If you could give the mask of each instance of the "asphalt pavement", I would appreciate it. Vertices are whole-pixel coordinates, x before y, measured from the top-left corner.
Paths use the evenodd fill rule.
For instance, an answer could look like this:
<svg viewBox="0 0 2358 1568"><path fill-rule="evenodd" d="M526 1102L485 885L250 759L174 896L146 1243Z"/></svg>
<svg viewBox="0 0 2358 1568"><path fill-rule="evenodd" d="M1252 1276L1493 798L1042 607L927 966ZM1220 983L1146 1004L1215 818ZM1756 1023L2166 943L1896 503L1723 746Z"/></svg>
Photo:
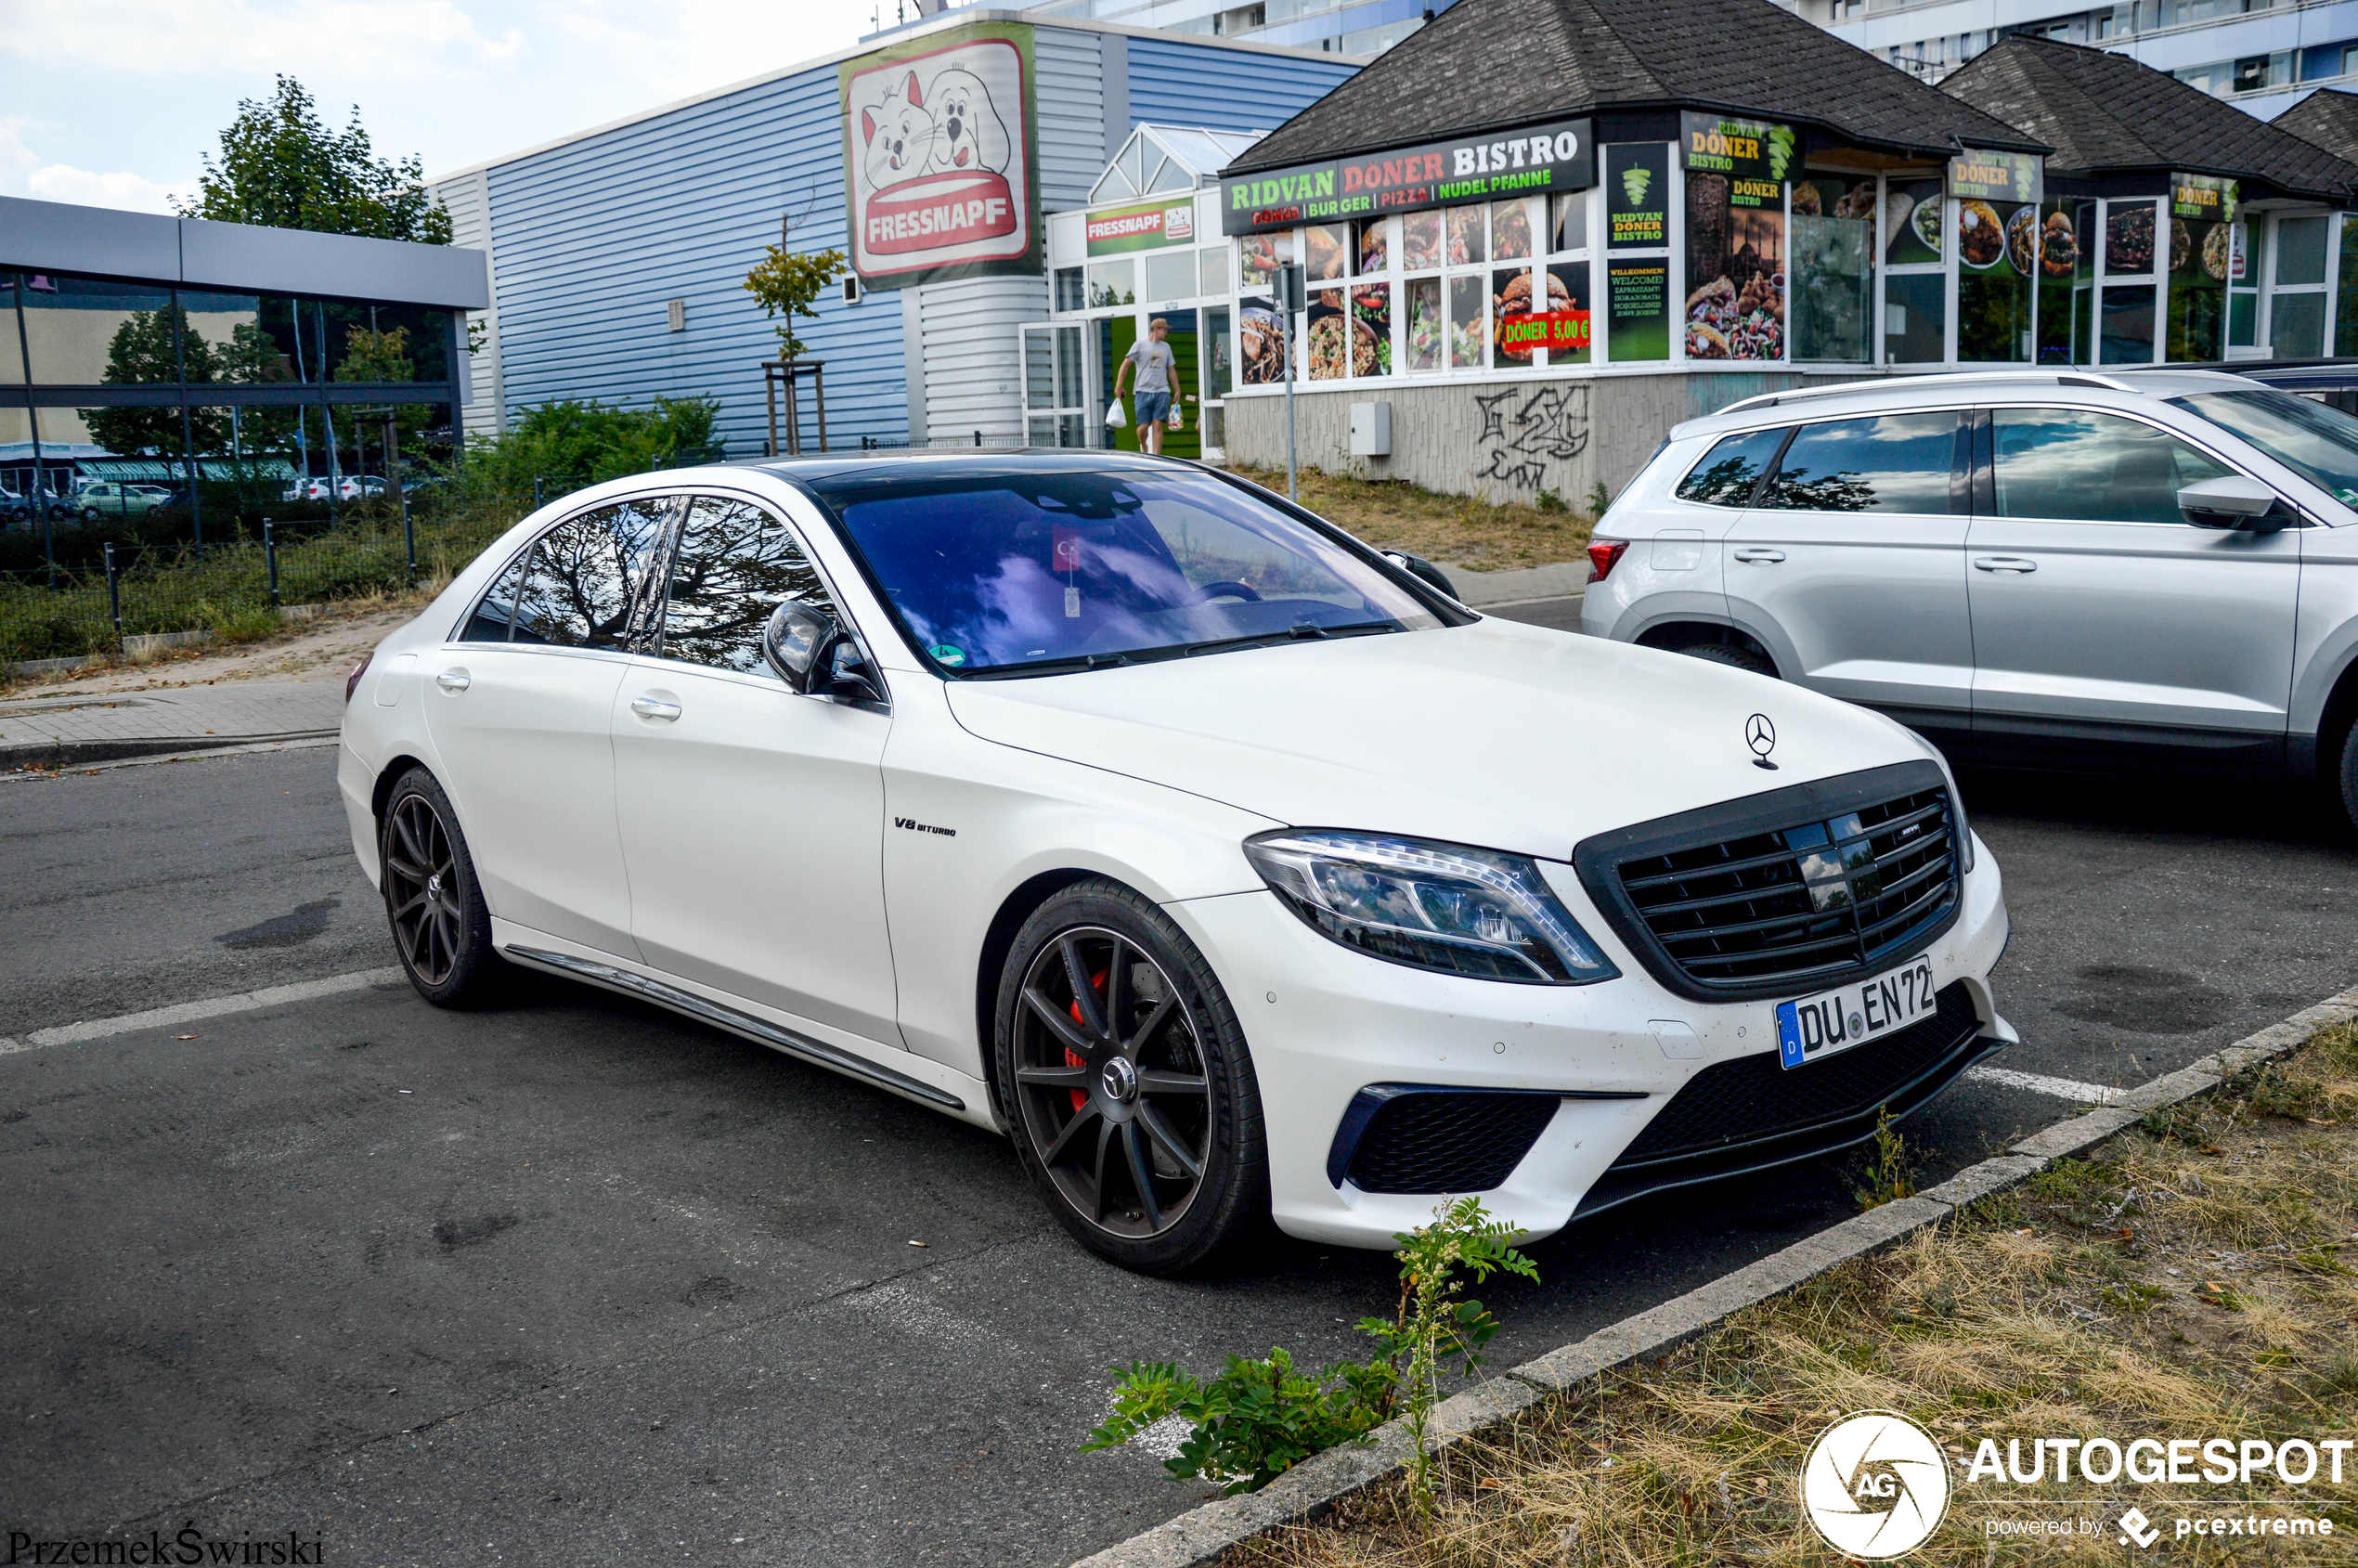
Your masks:
<svg viewBox="0 0 2358 1568"><path fill-rule="evenodd" d="M794 1563L1059 1564L1200 1501L1145 1451L1075 1452L1106 1408L1111 1365L1167 1357L1210 1371L1224 1353L1286 1345L1312 1363L1358 1352L1350 1323L1393 1301L1389 1259L1289 1245L1216 1279L1147 1281L1091 1261L1046 1219L1003 1142L748 1043L618 998L537 978L499 1009L445 1014L395 985L0 1058L0 1530L317 1536L330 1561L395 1563L588 1556ZM2358 849L2298 792L2248 785L1968 774L1975 823L2005 871L2015 935L1996 984L2024 1043L1998 1063L2026 1072L2124 1086L2184 1064L2358 979ZM0 782L0 1033L390 964L377 902L351 860L326 748ZM1505 1365L1704 1283L1852 1212L1843 1160L1635 1204L1535 1248L1544 1282L1491 1289ZM2071 1110L2066 1099L1975 1081L1907 1124L1931 1181ZM1565 614L1562 603L1500 609L1522 619Z"/></svg>

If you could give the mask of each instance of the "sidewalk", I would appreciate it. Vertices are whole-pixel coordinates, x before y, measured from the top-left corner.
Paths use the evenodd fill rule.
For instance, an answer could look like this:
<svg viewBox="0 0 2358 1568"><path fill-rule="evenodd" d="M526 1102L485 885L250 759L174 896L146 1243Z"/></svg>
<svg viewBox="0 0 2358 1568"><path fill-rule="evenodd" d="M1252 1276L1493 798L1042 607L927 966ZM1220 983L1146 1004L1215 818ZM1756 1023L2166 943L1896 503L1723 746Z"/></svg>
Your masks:
<svg viewBox="0 0 2358 1568"><path fill-rule="evenodd" d="M1442 568L1460 593L1460 602L1474 609L1561 599L1579 600L1590 577L1590 564L1585 560L1491 572L1480 572L1459 567Z"/></svg>
<svg viewBox="0 0 2358 1568"><path fill-rule="evenodd" d="M333 736L341 724L344 679L340 671L330 677L293 681L241 681L208 686L116 693L76 693L0 701L0 771L32 765L58 766L166 752Z"/></svg>

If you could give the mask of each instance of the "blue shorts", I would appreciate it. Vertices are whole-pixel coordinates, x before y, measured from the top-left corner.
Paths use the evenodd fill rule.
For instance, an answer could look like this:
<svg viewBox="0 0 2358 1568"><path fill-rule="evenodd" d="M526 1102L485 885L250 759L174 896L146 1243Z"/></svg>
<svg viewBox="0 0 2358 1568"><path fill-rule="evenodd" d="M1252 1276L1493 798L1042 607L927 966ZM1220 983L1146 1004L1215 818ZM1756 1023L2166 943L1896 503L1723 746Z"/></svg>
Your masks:
<svg viewBox="0 0 2358 1568"><path fill-rule="evenodd" d="M1138 390L1134 395L1134 423L1141 426L1166 422L1171 409L1172 396L1171 392Z"/></svg>

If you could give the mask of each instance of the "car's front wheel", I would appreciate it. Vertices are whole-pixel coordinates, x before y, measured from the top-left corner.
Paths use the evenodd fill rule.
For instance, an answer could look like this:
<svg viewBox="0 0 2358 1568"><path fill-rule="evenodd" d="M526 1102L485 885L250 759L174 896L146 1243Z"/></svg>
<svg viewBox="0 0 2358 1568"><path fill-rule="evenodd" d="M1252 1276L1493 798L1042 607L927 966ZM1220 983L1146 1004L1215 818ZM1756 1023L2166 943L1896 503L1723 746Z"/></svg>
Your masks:
<svg viewBox="0 0 2358 1568"><path fill-rule="evenodd" d="M460 1007L488 1001L506 971L493 949L489 912L454 810L437 781L423 768L412 768L398 780L389 797L382 826L381 849L382 892L392 931L403 968L419 992L436 1006Z"/></svg>
<svg viewBox="0 0 2358 1568"><path fill-rule="evenodd" d="M1063 889L1037 910L1019 930L1001 975L994 1043L999 1079L1021 1161L1058 1220L1083 1245L1132 1269L1160 1275L1187 1271L1267 1227L1269 1193L1264 1134L1252 1067L1235 1012L1202 954L1154 902L1110 880L1092 879Z"/></svg>

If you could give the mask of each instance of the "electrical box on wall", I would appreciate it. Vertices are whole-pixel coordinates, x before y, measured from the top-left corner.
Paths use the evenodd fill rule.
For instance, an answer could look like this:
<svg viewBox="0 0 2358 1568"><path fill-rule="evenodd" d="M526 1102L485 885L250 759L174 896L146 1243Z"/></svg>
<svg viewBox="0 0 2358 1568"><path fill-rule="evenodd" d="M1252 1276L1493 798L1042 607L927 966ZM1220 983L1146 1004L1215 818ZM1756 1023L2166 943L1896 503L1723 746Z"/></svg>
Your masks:
<svg viewBox="0 0 2358 1568"><path fill-rule="evenodd" d="M1392 453L1392 421L1393 406L1389 401L1378 402L1355 402L1350 405L1350 456L1389 457Z"/></svg>
<svg viewBox="0 0 2358 1568"><path fill-rule="evenodd" d="M862 294L861 281L856 274L847 274L842 280L842 298L845 305L856 305L861 301Z"/></svg>

